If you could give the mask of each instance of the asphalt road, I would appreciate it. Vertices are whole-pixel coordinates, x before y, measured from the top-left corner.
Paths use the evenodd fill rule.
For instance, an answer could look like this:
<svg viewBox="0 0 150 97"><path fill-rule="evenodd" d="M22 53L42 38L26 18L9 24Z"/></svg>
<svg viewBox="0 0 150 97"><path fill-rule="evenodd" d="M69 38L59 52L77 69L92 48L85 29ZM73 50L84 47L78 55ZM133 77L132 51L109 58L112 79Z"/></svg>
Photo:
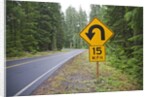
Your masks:
<svg viewBox="0 0 150 97"><path fill-rule="evenodd" d="M77 49L69 52L59 53L47 56L32 58L28 58L19 60L9 61L6 62L6 96L27 96L31 94L33 90L34 90L53 73L61 66L66 62L74 57L79 54L85 51L83 50Z"/></svg>

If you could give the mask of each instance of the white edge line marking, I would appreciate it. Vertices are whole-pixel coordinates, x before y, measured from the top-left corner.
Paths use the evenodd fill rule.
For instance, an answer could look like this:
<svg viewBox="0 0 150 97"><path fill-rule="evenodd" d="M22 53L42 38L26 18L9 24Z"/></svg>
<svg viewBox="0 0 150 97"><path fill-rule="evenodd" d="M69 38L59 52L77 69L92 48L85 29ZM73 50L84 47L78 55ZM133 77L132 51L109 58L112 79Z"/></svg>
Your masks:
<svg viewBox="0 0 150 97"><path fill-rule="evenodd" d="M21 94L31 86L43 77L53 70L66 62L70 59L81 53L80 51L77 55L76 53L75 56L72 56L68 58L62 62L58 63L58 65L57 65L46 72L37 78L29 84L22 89L13 96L19 96Z"/></svg>

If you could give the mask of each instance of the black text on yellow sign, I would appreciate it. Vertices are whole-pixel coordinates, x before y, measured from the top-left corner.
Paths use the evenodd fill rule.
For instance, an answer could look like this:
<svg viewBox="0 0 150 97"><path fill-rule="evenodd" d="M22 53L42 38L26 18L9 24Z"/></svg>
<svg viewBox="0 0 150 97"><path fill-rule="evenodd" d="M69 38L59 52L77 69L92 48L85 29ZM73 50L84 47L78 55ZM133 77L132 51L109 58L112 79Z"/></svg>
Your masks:
<svg viewBox="0 0 150 97"><path fill-rule="evenodd" d="M91 62L101 62L105 61L106 58L104 57L106 57L105 48L104 46L90 46L89 49L90 56L89 57Z"/></svg>

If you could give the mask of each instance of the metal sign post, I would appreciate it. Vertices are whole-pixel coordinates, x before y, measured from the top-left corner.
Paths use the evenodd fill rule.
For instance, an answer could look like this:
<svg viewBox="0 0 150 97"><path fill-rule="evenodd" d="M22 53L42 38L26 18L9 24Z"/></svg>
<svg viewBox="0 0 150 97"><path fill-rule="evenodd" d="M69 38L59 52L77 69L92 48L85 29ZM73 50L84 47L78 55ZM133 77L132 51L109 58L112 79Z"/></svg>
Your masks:
<svg viewBox="0 0 150 97"><path fill-rule="evenodd" d="M96 71L97 79L99 78L99 62L96 62L96 69L97 67Z"/></svg>

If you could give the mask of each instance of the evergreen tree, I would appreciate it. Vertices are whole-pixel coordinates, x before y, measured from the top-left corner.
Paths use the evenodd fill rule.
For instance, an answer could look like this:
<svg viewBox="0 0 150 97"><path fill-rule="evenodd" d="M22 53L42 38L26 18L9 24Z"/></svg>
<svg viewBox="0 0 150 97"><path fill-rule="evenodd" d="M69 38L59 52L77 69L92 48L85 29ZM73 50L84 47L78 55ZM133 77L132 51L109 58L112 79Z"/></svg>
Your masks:
<svg viewBox="0 0 150 97"><path fill-rule="evenodd" d="M63 47L64 32L63 28L64 18L61 11L61 6L57 3L49 3L33 2L13 1L7 1L6 26L7 31L6 32L6 38L7 46L6 44L7 50L7 56L11 57L16 56L20 56L27 52L30 53L35 53L38 51L57 50L61 50Z"/></svg>
<svg viewBox="0 0 150 97"><path fill-rule="evenodd" d="M22 8L21 9L21 4L18 2L10 2L7 4L6 21L7 19L6 24L6 37L7 35L6 40L6 44L7 42L6 49L7 49L6 54L10 56L14 56L21 55L23 54L21 53L23 50L23 46L20 40L21 40L21 34L22 22L21 22L25 16L25 14Z"/></svg>
<svg viewBox="0 0 150 97"><path fill-rule="evenodd" d="M85 11L84 11L80 8L79 12L75 10L76 9L70 6L66 11L65 22L66 25L65 30L65 46L68 47L73 48L71 47L76 48L80 48L85 46L85 42L83 45L83 40L81 40L81 38L79 36L80 31L84 28L87 23L87 16Z"/></svg>
<svg viewBox="0 0 150 97"><path fill-rule="evenodd" d="M136 80L141 84L143 84L143 79L142 81L143 75L143 8L141 7L134 8L134 7L132 8L126 8L126 11L125 18L128 23L129 26L132 30L131 35L132 33L132 36L128 38L128 42L129 41L131 46L130 49L131 53L130 51L130 60L126 63L129 64L135 64L135 66L133 66L133 71L130 73L137 73L133 76L137 79L142 79L140 80Z"/></svg>
<svg viewBox="0 0 150 97"><path fill-rule="evenodd" d="M78 17L78 14L76 10L74 9L76 8L74 8L70 6L70 8L69 6L67 10L66 11L66 16L65 20L66 24L66 29L65 33L66 37L65 38L66 42L65 40L66 47L70 47L70 48L74 47L75 49L76 45L76 38L75 40L76 34L74 33L77 33Z"/></svg>
<svg viewBox="0 0 150 97"><path fill-rule="evenodd" d="M58 26L57 38L56 36L57 40L57 49L60 50L63 48L64 44L64 35L65 37L64 33L65 23L64 18L64 14L62 12L60 16L59 14L60 17L59 18L58 24L61 24L61 26Z"/></svg>
<svg viewBox="0 0 150 97"><path fill-rule="evenodd" d="M94 7L94 4L91 8L91 12L90 16L91 20L93 17L98 17L98 18L103 20L109 28L111 28L114 33L115 31L115 34L111 41L108 41L106 45L107 59L108 62L111 62L111 66L113 66L118 69L123 70L121 71L130 75L135 79L137 80L137 81L140 85L138 86L142 86L143 80L142 81L143 73L143 8L139 7L134 7L116 6L102 6L102 7L95 5ZM143 87L138 87L141 88Z"/></svg>
<svg viewBox="0 0 150 97"><path fill-rule="evenodd" d="M22 28L19 29L21 29L20 34L21 32L21 42L23 46L23 50L27 52L35 52L37 49L37 43L38 43L35 37L37 31L36 30L37 26L36 19L37 11L35 10L36 6L35 3L27 2L18 2L20 3L25 15L21 21L22 23ZM18 13L17 11L16 15ZM22 18L21 16L20 18Z"/></svg>

